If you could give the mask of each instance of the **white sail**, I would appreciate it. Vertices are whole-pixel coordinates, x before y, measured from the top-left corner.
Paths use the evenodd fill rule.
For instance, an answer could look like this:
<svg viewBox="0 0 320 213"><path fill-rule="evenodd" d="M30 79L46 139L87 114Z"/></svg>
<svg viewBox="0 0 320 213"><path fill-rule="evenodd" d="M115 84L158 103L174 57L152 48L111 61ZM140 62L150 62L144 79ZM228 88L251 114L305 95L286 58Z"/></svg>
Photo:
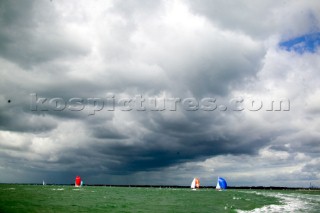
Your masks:
<svg viewBox="0 0 320 213"><path fill-rule="evenodd" d="M195 189L195 181L196 183L195 179L196 178L194 178L191 184L191 188L194 189Z"/></svg>
<svg viewBox="0 0 320 213"><path fill-rule="evenodd" d="M43 185L46 185L45 181L43 179Z"/></svg>
<svg viewBox="0 0 320 213"><path fill-rule="evenodd" d="M221 188L219 182L219 177L217 183L216 188L217 190L221 190Z"/></svg>

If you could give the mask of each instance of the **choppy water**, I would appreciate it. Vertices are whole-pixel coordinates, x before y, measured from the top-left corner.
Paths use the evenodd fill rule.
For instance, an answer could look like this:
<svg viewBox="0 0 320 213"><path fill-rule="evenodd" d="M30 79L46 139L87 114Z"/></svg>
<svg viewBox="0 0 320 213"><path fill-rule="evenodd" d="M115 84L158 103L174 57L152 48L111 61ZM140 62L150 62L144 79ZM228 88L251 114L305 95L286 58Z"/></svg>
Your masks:
<svg viewBox="0 0 320 213"><path fill-rule="evenodd" d="M281 191L267 190L229 190L220 192L213 189L202 189L194 191L189 189L173 188L106 187L87 186L78 188L70 186L58 186L48 185L44 186L34 185L12 185L0 184L0 213L23 212L118 212L218 212L237 212L241 213L266 212L279 212L283 213L290 212L303 212L312 213L319 212L320 206L320 191L301 191L285 190Z"/></svg>

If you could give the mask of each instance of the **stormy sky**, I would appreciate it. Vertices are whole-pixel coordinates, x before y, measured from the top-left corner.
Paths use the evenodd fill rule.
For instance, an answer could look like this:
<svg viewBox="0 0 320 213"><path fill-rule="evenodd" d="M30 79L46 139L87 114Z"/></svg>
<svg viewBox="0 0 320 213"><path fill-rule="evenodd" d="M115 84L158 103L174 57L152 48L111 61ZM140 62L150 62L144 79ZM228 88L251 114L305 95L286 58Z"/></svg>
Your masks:
<svg viewBox="0 0 320 213"><path fill-rule="evenodd" d="M256 1L243 0L235 1L189 0L135 1L131 0L89 1L36 0L32 1L1 0L0 8L0 183L39 183L72 183L76 175L80 175L86 184L168 184L189 185L194 177L198 177L203 185L215 185L218 176L224 177L230 185L299 186L320 185L320 59L320 5L317 0L305 1L270 0Z"/></svg>

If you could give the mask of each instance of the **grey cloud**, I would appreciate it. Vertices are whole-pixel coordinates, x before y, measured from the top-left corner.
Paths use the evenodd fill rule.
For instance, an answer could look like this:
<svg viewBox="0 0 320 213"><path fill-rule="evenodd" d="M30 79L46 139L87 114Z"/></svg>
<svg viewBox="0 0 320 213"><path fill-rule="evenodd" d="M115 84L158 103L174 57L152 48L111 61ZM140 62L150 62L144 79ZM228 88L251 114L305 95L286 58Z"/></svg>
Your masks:
<svg viewBox="0 0 320 213"><path fill-rule="evenodd" d="M15 104L5 103L7 106L1 110L3 110L0 114L0 129L10 131L28 132L32 132L37 133L50 131L58 126L58 122L51 117L45 117L41 116L33 115L20 109L19 107L15 106L9 106Z"/></svg>
<svg viewBox="0 0 320 213"><path fill-rule="evenodd" d="M59 58L75 57L87 54L91 50L85 46L84 41L78 40L71 30L64 27L63 23L56 21L56 17L59 15L49 1L31 1L27 2L13 1L1 1L1 6L0 21L2 28L0 35L0 45L1 49L0 54L1 56L17 63L21 66L26 68L30 68L35 64L42 63Z"/></svg>
<svg viewBox="0 0 320 213"><path fill-rule="evenodd" d="M237 1L235 2L230 0L224 1L188 1L190 10L199 15L207 17L214 24L226 29L229 29L243 32L254 37L265 38L273 34L282 33L284 37L291 37L319 28L319 18L317 14L318 5L316 1L311 1L307 3L296 2L292 2L284 0L278 1L267 1L253 2L246 0ZM295 20L292 22L287 20Z"/></svg>
<svg viewBox="0 0 320 213"><path fill-rule="evenodd" d="M88 129L92 130L92 136L99 139L108 139L115 140L128 139L128 136L123 133L119 130L118 131L117 126L113 125L112 122L103 121L97 122L97 118L96 120L95 118L93 124L92 122L88 123ZM118 142L121 143L121 141Z"/></svg>
<svg viewBox="0 0 320 213"><path fill-rule="evenodd" d="M190 5L190 9L198 14L203 15L209 18L213 23L218 25L224 28L235 30L243 31L251 35L265 36L268 32L272 31L277 30L277 23L272 19L277 11L275 9L286 6L287 2L285 1L273 1L253 2L244 0L235 2L233 1L187 1Z"/></svg>
<svg viewBox="0 0 320 213"><path fill-rule="evenodd" d="M313 155L318 153L320 152L318 144L318 140L319 136L318 133L314 132L299 130L301 131L292 132L287 136L282 136L273 142L272 149L276 150L285 151L292 153L299 152L304 153L309 155Z"/></svg>
<svg viewBox="0 0 320 213"><path fill-rule="evenodd" d="M158 169L193 160L198 160L221 154L232 154L236 155L243 154L254 154L269 141L265 140L250 140L244 135L230 135L218 130L221 126L226 129L226 124L221 123L218 129L214 128L214 120L207 120L213 122L208 125L201 120L198 120L199 124L194 124L198 121L186 122L192 118L189 118L185 121L181 121L180 125L173 124L170 126L166 120L152 118L152 125L150 122L150 118L146 117L135 124L133 128L138 130L140 126L148 126L149 131L141 137L131 137L126 139L114 137L107 134L107 138L99 143L94 143L90 148L93 152L97 152L105 156L106 159L114 158L116 163L104 164L107 168L109 165L112 170L132 172ZM174 118L173 122L179 122L179 118ZM93 125L94 133L97 128ZM99 129L102 135L106 130L102 131ZM140 112L141 116L146 112Z"/></svg>
<svg viewBox="0 0 320 213"><path fill-rule="evenodd" d="M213 174L222 174L239 184L248 184L246 177L255 176L255 184L270 184L279 177L284 177L291 181L281 180L283 184L292 185L297 172L303 171L303 182L315 177L312 168L319 152L316 115L317 111L317 95L312 96L319 82L317 71L319 67L318 53L300 56L280 50L277 46L278 40L308 29L306 14L300 14L301 20L295 23L293 15L300 4L290 4L287 8L285 1L240 2L179 1L175 2L161 1L120 1L98 2L76 1L31 2L1 1L0 6L0 22L2 26L0 34L1 79L0 90L0 123L1 151L0 178L7 183L19 171L27 175L29 181L46 178L53 182L67 183L78 174L88 178L88 182L141 183L141 176L153 176L156 183L162 183L159 173L178 184L189 183L187 179L195 174L204 176L205 182L210 183ZM161 111L123 111L117 102L113 112L105 108L90 116L88 112L93 108L77 111L64 110L32 111L30 106L32 92L39 98L61 98L66 101L72 98L105 98L112 94L117 98L132 98L139 94L146 98L193 98L199 101L205 97L216 98L216 105L225 104L229 110L223 111L218 107L213 111L186 111L180 104L176 111L165 110ZM291 98L292 109L287 112L259 110L232 111L228 105L231 99L239 96L271 100L283 97ZM313 3L301 3L304 11L312 7ZM285 25L287 19L293 24Z"/></svg>

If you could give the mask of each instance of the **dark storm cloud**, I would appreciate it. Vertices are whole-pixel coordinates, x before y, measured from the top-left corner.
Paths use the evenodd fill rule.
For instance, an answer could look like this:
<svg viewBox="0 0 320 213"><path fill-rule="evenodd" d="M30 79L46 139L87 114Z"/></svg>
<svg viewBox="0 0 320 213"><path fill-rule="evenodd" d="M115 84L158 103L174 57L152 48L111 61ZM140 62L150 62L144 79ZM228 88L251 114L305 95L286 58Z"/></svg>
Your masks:
<svg viewBox="0 0 320 213"><path fill-rule="evenodd" d="M205 159L207 157L217 155L223 153L228 153L237 154L242 152L246 154L252 150L237 150L236 147L229 148L225 145L230 141L219 140L215 141L198 141L194 140L190 142L188 140L180 139L173 144L172 145L172 138L171 141L157 140L145 140L144 144L139 146L135 145L123 145L119 143L110 147L106 146L106 151L112 153L108 153L108 157L114 152L118 158L119 163L114 166L111 163L111 170L118 170L126 172L147 171L151 171L156 170L181 163L184 163L189 161ZM195 149L191 149L190 147L196 147ZM99 150L102 151L101 147Z"/></svg>
<svg viewBox="0 0 320 213"><path fill-rule="evenodd" d="M105 156L106 159L114 159L114 163L103 164L111 171L123 172L127 173L141 171L151 171L156 170L170 166L191 161L195 161L218 155L222 153L238 155L243 154L255 154L263 146L269 142L265 139L251 139L245 136L246 133L235 135L230 135L220 131L219 119L204 119L188 118L181 120L178 118L173 118L171 123L162 117L162 113L156 113L160 116L156 120L154 112L152 115L139 120L140 123L136 122L132 129L138 129L138 127L147 127L148 131L139 137L135 137L131 134L132 138L118 138L108 134L109 130L104 130L106 133L105 138L94 144L90 147L91 150ZM87 127L96 133L96 126ZM220 124L226 129L225 124L220 121ZM180 112L171 112L172 116ZM100 135L95 136L101 139ZM115 129L108 126L113 131ZM215 114L217 118L220 115ZM100 127L99 131L103 130Z"/></svg>

